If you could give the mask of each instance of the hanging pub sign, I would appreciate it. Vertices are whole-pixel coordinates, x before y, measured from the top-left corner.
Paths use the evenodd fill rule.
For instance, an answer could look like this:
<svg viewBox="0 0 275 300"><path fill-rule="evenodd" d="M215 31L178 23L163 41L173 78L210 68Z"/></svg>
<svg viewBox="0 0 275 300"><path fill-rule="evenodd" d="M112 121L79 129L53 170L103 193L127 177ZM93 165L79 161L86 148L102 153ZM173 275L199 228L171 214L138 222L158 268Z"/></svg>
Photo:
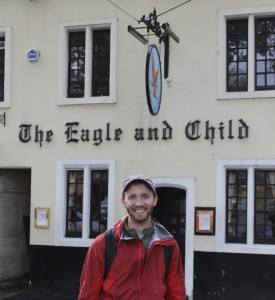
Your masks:
<svg viewBox="0 0 275 300"><path fill-rule="evenodd" d="M157 14L155 7L153 12L149 13L148 18L144 15L139 19L135 17L128 12L117 4L111 0L106 0L117 8L137 22L138 24L142 23L146 26L140 27L140 26L135 28L130 25L128 27L128 32L133 35L136 39L145 45L148 43L148 39L151 34L158 38L160 45L163 41L165 47L164 50L164 78L167 79L169 74L169 42L170 36L175 42L179 43L179 37L171 30L170 26L166 21L162 24L159 23L157 18L191 1L192 0L187 0L182 3L163 12L164 13ZM162 79L160 59L157 47L154 45L150 45L149 50L147 55L146 66L146 88L147 102L149 107L150 113L154 116L158 114L160 107L161 102L162 86ZM145 29L146 31L144 35L138 31L140 29Z"/></svg>
<svg viewBox="0 0 275 300"><path fill-rule="evenodd" d="M158 49L155 45L150 45L147 56L146 63L146 89L147 101L150 113L154 116L157 115L160 109L162 92L162 75L160 58L159 54Z"/></svg>

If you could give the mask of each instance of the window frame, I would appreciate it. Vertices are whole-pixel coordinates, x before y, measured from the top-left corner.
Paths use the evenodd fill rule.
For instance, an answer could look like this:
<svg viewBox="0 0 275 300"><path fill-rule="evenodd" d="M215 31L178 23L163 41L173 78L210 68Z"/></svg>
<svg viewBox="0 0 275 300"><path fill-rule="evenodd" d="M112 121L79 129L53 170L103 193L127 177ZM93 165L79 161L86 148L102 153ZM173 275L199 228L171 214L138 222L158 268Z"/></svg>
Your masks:
<svg viewBox="0 0 275 300"><path fill-rule="evenodd" d="M217 179L216 184L216 226L215 249L218 252L223 252L257 254L275 254L275 246L270 244L254 244L254 216L255 190L254 175L256 169L275 169L275 160L261 160L253 159L251 160L223 160L217 161L216 170ZM247 170L247 174L248 178L247 183L247 241L245 244L235 243L226 243L226 172L228 169Z"/></svg>
<svg viewBox="0 0 275 300"><path fill-rule="evenodd" d="M217 100L232 99L266 98L275 97L275 90L255 90L255 85L255 18L264 17L275 17L275 6L269 6L267 7L244 8L238 9L224 9L218 11L218 22L217 26L218 30L217 45ZM226 61L227 57L226 38L227 38L226 31L226 20L239 19L248 18L248 91L232 92L227 92L227 65Z"/></svg>
<svg viewBox="0 0 275 300"><path fill-rule="evenodd" d="M114 221L114 205L115 197L114 193L115 181L115 160L103 159L101 160L63 160L57 161L56 174L56 195L55 218L55 246L66 246L89 247L93 238L89 238L89 234L90 224L89 220L90 216L90 170L100 170L105 169L109 171L108 188L108 211L107 228L113 227ZM83 224L82 237L65 237L66 225L66 208L67 170L81 170L84 169L84 179L83 202Z"/></svg>
<svg viewBox="0 0 275 300"><path fill-rule="evenodd" d="M11 80L11 27L0 26L0 35L1 37L5 36L5 60L4 73L5 71L4 78L4 101L0 101L0 108L6 108L10 107L10 100Z"/></svg>
<svg viewBox="0 0 275 300"><path fill-rule="evenodd" d="M59 24L59 44L58 67L58 105L94 104L99 103L116 103L116 50L117 28L117 18L111 18L109 19L97 19L78 21L73 21L63 22ZM109 96L99 96L93 97L91 94L92 59L92 40L90 32L94 29L110 29L110 71ZM84 97L78 98L71 98L67 97L68 83L68 33L69 31L85 30L87 39L86 42L86 50L89 54L87 55L85 64L89 66L86 70L86 81L90 83L85 85Z"/></svg>

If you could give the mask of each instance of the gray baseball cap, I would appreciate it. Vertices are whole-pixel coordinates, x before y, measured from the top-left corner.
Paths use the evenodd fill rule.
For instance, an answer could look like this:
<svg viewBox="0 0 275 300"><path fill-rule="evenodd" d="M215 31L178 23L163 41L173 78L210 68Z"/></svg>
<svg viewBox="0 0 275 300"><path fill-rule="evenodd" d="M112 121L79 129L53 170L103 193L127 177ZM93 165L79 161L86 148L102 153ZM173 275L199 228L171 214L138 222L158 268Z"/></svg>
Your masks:
<svg viewBox="0 0 275 300"><path fill-rule="evenodd" d="M147 177L143 175L131 175L133 176L129 176L124 182L122 188L122 194L124 193L128 186L132 183L136 181L139 181L145 183L153 192L156 196L156 189L154 184L151 179L152 178Z"/></svg>

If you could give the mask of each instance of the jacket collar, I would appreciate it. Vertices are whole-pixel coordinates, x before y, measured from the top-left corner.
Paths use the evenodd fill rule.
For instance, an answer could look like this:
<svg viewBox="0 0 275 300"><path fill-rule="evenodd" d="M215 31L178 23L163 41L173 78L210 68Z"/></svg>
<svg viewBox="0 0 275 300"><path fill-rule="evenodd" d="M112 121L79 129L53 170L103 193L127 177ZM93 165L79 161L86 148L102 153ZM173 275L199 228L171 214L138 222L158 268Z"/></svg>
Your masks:
<svg viewBox="0 0 275 300"><path fill-rule="evenodd" d="M151 240L150 242L150 246L153 242L158 241L162 241L172 239L173 237L170 232L167 231L156 219L152 219L155 229ZM125 217L116 222L114 226L115 230L115 239L117 243L121 236L124 226L125 222L128 220L128 216L125 216Z"/></svg>

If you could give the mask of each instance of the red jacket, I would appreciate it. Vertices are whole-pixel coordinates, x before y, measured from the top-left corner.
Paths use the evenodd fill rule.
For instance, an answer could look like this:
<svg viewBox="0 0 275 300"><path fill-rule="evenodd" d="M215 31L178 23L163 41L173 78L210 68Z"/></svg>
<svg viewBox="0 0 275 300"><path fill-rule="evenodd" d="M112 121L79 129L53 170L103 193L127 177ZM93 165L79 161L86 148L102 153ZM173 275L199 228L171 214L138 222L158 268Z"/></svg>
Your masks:
<svg viewBox="0 0 275 300"><path fill-rule="evenodd" d="M156 228L152 237L148 250L144 249L142 240L136 238L126 239L120 238L126 218L124 218L115 224L115 238L117 245L117 252L106 279L103 280L105 257L105 241L104 234L99 235L90 247L86 257L81 277L80 290L78 300L107 300L111 299L122 300L185 300L186 296L180 249L171 234L159 223L155 223ZM164 253L162 245L173 245L173 251L169 268L165 279L165 264Z"/></svg>

